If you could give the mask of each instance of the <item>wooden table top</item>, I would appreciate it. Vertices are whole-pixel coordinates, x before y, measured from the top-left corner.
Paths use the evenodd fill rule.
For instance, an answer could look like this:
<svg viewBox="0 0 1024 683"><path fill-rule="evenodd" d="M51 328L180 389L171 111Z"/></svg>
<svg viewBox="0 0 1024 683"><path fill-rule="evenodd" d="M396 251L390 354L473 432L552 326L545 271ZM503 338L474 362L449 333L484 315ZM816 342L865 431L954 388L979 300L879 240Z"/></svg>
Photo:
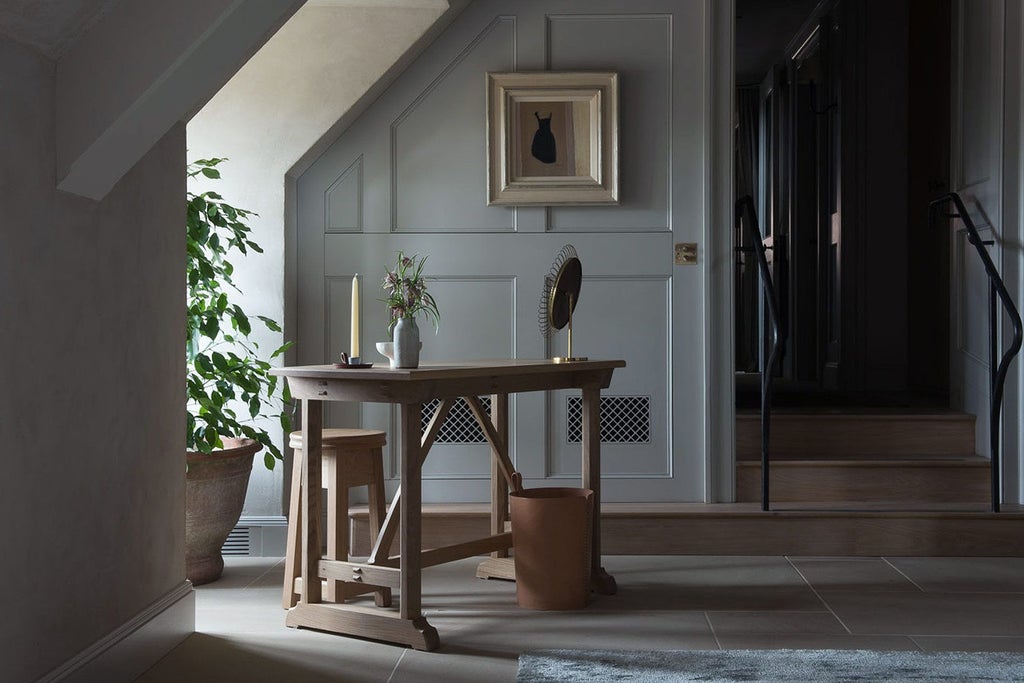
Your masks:
<svg viewBox="0 0 1024 683"><path fill-rule="evenodd" d="M492 360L439 361L422 363L416 369L389 369L386 363L366 369L337 368L331 365L291 366L271 369L272 374L288 378L292 393L297 398L332 400L357 400L408 403L452 396L483 395L593 386L604 388L608 386L613 369L626 366L624 360L593 360L556 363L549 359L498 359Z"/></svg>
<svg viewBox="0 0 1024 683"><path fill-rule="evenodd" d="M396 381L454 379L485 375L490 376L515 375L545 373L565 374L580 371L607 370L626 366L625 360L592 360L557 363L550 359L495 359L491 360L458 360L425 362L413 369L400 368L390 369L386 361L371 368L358 369L338 368L333 365L290 366L270 369L272 374L286 377L353 380Z"/></svg>

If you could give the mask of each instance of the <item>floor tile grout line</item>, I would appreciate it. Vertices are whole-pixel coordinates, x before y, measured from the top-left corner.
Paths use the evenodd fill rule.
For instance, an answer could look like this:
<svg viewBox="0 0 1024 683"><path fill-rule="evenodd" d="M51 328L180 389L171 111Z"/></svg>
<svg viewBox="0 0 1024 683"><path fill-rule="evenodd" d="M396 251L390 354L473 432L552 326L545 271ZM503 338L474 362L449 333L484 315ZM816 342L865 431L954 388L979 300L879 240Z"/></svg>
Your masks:
<svg viewBox="0 0 1024 683"><path fill-rule="evenodd" d="M717 646L719 650L723 649L721 642L718 637L712 622L711 623L709 612L705 610L703 613L706 621Z"/></svg>
<svg viewBox="0 0 1024 683"><path fill-rule="evenodd" d="M391 683L395 676L402 660L403 660L405 655L408 651L407 649L403 649L392 671L387 680L387 683Z"/></svg>
<svg viewBox="0 0 1024 683"><path fill-rule="evenodd" d="M252 581L241 587L242 590L247 590L273 571L283 562L285 558L277 558L275 556L270 559L277 559L277 561L261 573L256 576Z"/></svg>
<svg viewBox="0 0 1024 683"><path fill-rule="evenodd" d="M741 614L762 613L769 611L773 614L827 614L832 611L827 608L813 610L801 609L737 609L730 610L722 609L717 609L703 610L709 613L720 614ZM702 610L673 610L680 612L693 612Z"/></svg>
<svg viewBox="0 0 1024 683"><path fill-rule="evenodd" d="M886 557L881 557L880 559L895 570L898 573L905 578L920 591L923 593L927 593L928 592L908 575L897 567Z"/></svg>
<svg viewBox="0 0 1024 683"><path fill-rule="evenodd" d="M790 565L802 579L815 596L827 610L847 632L848 634L853 635L851 630L819 593L807 578L800 570L793 561L791 557L787 555L785 558Z"/></svg>

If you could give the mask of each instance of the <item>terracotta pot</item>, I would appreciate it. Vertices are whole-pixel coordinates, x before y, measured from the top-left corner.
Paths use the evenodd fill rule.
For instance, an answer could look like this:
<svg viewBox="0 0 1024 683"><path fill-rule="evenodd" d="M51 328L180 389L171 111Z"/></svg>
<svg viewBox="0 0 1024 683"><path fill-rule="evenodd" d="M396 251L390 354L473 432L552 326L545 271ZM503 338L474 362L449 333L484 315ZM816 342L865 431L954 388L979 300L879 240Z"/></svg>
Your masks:
<svg viewBox="0 0 1024 683"><path fill-rule="evenodd" d="M517 602L520 607L542 610L558 610L579 609L587 604L590 594L591 554L591 518L593 506L593 493L590 489L568 488L533 488L510 494L510 500Z"/></svg>
<svg viewBox="0 0 1024 683"><path fill-rule="evenodd" d="M263 447L256 440L247 439L224 439L225 449L206 454L195 452L186 452L187 469L186 478L186 576L193 584L198 585L217 580L221 575L224 563L220 550L229 534L239 520L247 491L254 455Z"/></svg>

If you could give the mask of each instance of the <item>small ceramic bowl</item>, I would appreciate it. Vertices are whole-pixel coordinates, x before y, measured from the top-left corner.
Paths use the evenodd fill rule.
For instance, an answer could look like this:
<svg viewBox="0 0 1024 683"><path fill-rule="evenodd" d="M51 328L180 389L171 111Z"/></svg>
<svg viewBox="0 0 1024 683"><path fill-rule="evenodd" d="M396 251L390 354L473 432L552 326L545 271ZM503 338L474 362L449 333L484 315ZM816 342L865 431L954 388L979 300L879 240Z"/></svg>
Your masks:
<svg viewBox="0 0 1024 683"><path fill-rule="evenodd" d="M376 342L375 346L379 354L389 359L390 368L394 369L396 367L394 357L394 345L392 341L385 341L383 342ZM419 344L419 347L422 351L422 340Z"/></svg>
<svg viewBox="0 0 1024 683"><path fill-rule="evenodd" d="M389 341L384 342L376 342L375 346L378 353L385 357L389 359L393 359L394 352L393 351L393 342Z"/></svg>

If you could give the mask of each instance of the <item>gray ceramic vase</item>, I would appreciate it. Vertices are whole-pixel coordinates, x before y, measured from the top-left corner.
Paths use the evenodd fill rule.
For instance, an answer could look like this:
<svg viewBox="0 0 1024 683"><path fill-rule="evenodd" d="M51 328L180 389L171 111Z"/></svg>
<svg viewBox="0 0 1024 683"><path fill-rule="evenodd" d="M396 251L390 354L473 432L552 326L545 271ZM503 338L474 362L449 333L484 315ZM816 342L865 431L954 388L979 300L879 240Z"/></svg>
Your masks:
<svg viewBox="0 0 1024 683"><path fill-rule="evenodd" d="M414 317L404 317L398 319L393 332L394 358L396 368L417 368L419 364L420 338L419 330Z"/></svg>

